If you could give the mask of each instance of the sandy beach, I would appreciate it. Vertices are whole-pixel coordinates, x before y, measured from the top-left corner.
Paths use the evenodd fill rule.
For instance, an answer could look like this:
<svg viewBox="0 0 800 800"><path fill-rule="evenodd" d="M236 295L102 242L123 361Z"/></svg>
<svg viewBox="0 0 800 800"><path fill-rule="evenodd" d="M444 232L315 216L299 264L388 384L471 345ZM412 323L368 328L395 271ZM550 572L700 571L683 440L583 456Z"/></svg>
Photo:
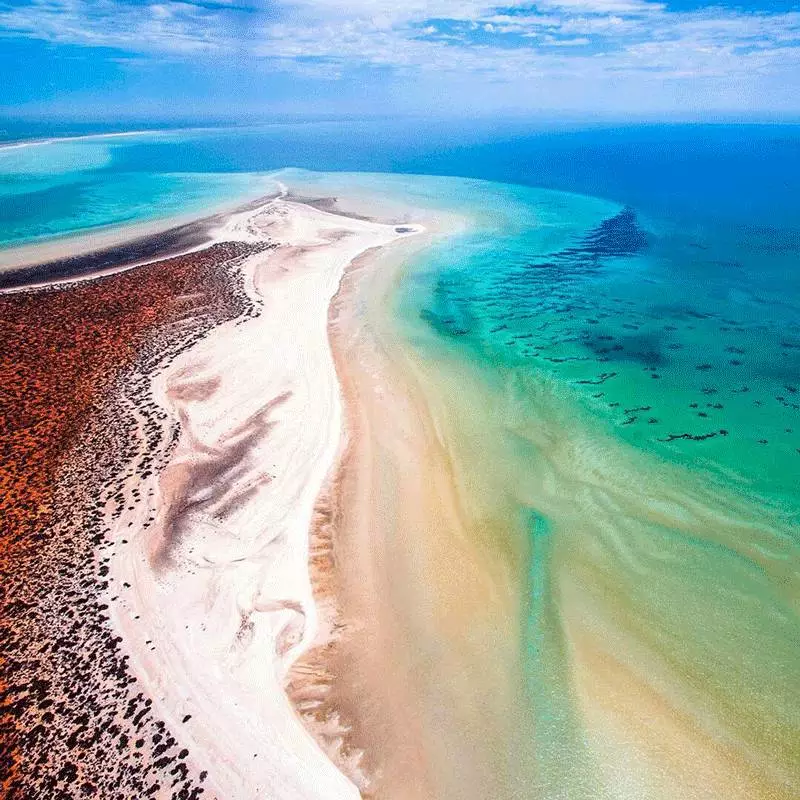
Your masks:
<svg viewBox="0 0 800 800"><path fill-rule="evenodd" d="M133 269L103 269L45 288L18 287L2 296L18 348L2 364L18 376L20 398L33 396L29 385L56 387L69 372L96 361L93 382L75 378L75 402L30 436L30 451L44 454L41 489L24 453L1 476L14 510L29 513L14 497L41 498L17 529L57 528L62 542L58 549L5 543L3 565L14 578L16 602L45 586L54 569L62 578L49 584L53 602L67 605L80 594L83 612L28 620L21 628L14 612L6 619L18 629L4 644L6 662L22 670L37 657L25 642L54 640L53 680L38 666L42 682L38 699L3 736L3 757L10 765L5 785L11 793L47 791L82 780L86 793L108 794L115 782L137 796L245 798L358 797L358 789L323 751L324 739L305 727L287 694L289 668L305 651L328 636L328 618L318 615L309 575L309 536L316 501L345 444L341 395L328 336L328 310L344 272L353 260L421 230L336 214L278 196L204 223L205 246ZM95 304L108 309L108 348L99 329L76 341L58 318L72 314L75 324L98 315ZM204 278L194 289L175 283L185 266L188 280L199 269L216 269L238 298L233 306ZM32 327L29 347L16 331L31 304L38 308L40 330L52 308L55 327L45 343ZM53 743L44 773L24 768L37 751L43 719ZM62 353L61 366L35 352L36 342ZM84 738L57 746L79 720ZM41 715L57 698L71 697L74 684L84 687L78 695ZM84 754L76 773L69 764L76 748ZM37 410L47 414L47 396L39 389ZM53 445L51 457L38 441L38 430ZM62 645L71 618L70 648ZM142 333L126 333L127 318ZM72 256L53 245L56 259ZM80 709L99 709L84 721ZM110 657L96 658L105 645Z"/></svg>
<svg viewBox="0 0 800 800"><path fill-rule="evenodd" d="M357 261L349 268L331 307L330 329L337 369L345 399L347 440L334 480L320 498L318 523L313 529L318 550L311 564L321 607L329 614L331 635L297 663L289 688L310 727L366 797L390 798L526 796L532 775L518 759L517 740L528 729L518 692L521 681L517 632L524 602L522 573L529 552L525 540L510 541L502 549L474 535L469 487L461 482L444 428L440 427L417 375L417 366L397 337L388 309L397 283L404 278L404 265L423 249L464 227L462 217L415 209L427 233Z"/></svg>
<svg viewBox="0 0 800 800"><path fill-rule="evenodd" d="M111 626L108 607L119 600L109 576L110 518L124 511L122 487L134 474L151 475L166 432L159 423L165 418L151 400L150 375L228 320L249 318L256 310L241 284L241 259L274 246L268 243L218 243L199 253L160 261L109 277L43 289L0 294L0 372L3 388L0 446L5 454L0 467L0 572L2 576L0 599L0 782L4 798L71 796L143 797L168 776L175 797L198 799L203 789L199 771L189 772L179 733L154 714L153 701L139 690L120 637Z"/></svg>
<svg viewBox="0 0 800 800"><path fill-rule="evenodd" d="M256 210L233 216L215 235L219 241L274 242L277 248L245 260L242 268L247 292L260 309L256 317L224 324L158 374L151 387L156 404L167 412L166 425L181 424L176 442L163 455L161 470L145 479L134 473L125 491L147 497L145 502L133 503L113 521L110 578L121 599L113 605L112 621L129 651L132 671L152 698L162 718L177 726L188 714L192 721L181 727L182 739L199 768L208 771L206 790L223 798L357 797L357 793L300 724L282 688L288 668L318 636L318 618L309 580L309 531L315 502L342 444L342 405L327 333L328 307L345 269L358 255L414 232L399 233L391 226L341 216L277 199Z"/></svg>
<svg viewBox="0 0 800 800"><path fill-rule="evenodd" d="M36 146L55 143L88 140L127 138L145 135L152 135L166 132L166 129L144 129L136 131L124 131L108 133L65 136L55 136L30 139L25 139L17 141L13 140L6 142L0 143L0 150L13 149Z"/></svg>

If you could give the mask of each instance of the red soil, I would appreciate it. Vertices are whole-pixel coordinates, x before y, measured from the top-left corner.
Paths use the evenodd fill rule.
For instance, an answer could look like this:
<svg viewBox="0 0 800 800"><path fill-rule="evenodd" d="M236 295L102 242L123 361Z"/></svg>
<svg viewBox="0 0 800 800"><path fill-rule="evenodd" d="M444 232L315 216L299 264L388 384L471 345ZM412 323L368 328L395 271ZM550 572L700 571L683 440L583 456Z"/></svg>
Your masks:
<svg viewBox="0 0 800 800"><path fill-rule="evenodd" d="M126 734L123 714L109 710L106 720L96 719L114 700L130 703L130 682L97 598L104 584L92 562L93 545L102 539L100 512L83 512L93 501L98 508L102 485L124 462L124 455L102 452L115 437L102 431L96 451L74 467L74 447L112 398L117 380L144 355L154 366L166 352L176 352L220 322L241 315L250 306L231 267L231 261L264 247L225 242L191 255L177 257L88 282L0 296L0 777L0 796L10 798L91 796L118 797L144 796L158 774L158 760L148 759L150 739L132 762L125 744L150 723L138 715ZM186 780L174 790L181 797L199 796ZM63 743L69 730L82 731L66 749ZM172 765L172 774L186 779L186 770ZM160 742L164 723L153 722ZM65 487L72 501L63 503ZM98 709L87 722L87 710Z"/></svg>

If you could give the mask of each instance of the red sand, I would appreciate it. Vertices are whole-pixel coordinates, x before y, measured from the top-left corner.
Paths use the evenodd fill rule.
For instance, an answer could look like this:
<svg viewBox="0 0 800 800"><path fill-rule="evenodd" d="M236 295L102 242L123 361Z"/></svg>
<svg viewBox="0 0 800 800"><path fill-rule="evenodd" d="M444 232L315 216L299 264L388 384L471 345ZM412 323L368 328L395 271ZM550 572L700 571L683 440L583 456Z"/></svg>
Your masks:
<svg viewBox="0 0 800 800"><path fill-rule="evenodd" d="M105 569L92 556L104 540L101 509L113 499L109 486L137 452L131 441L129 414L114 406L118 382L135 364L142 372L157 366L162 357L175 354L222 321L247 312L249 304L230 262L266 246L224 242L197 253L162 261L113 276L63 287L0 296L0 635L0 794L8 798L71 796L79 784L85 796L144 797L161 779L182 797L198 797L201 778L180 765L179 744L149 712L149 700L136 692L97 595L106 587ZM71 618L78 607L80 622Z"/></svg>

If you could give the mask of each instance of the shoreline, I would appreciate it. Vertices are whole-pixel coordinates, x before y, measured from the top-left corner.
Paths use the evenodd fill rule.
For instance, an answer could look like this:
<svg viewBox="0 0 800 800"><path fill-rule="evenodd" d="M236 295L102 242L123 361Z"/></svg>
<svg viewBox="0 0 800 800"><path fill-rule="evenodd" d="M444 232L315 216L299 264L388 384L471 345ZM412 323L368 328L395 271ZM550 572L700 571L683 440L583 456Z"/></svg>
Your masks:
<svg viewBox="0 0 800 800"><path fill-rule="evenodd" d="M337 469L319 503L316 526L312 530L312 565L317 601L327 619L315 648L294 664L288 687L307 723L366 798L387 797L409 800L421 797L509 797L522 788L508 772L502 755L482 750L486 741L514 742L517 711L512 698L519 671L514 627L523 600L518 594L523 583L510 578L520 556L482 553L464 526L464 502L445 442L428 405L428 399L381 319L393 287L401 278L403 261L438 235L451 235L454 219L437 230L433 220L425 219L426 236L352 262L330 309L331 342L345 402L347 434ZM455 676L487 697L487 715L451 685ZM451 774L450 761L460 764L461 775ZM382 422L391 409L392 425Z"/></svg>
<svg viewBox="0 0 800 800"><path fill-rule="evenodd" d="M109 516L120 510L120 488L132 471L145 474L153 467L152 454L161 446L161 429L148 406L126 404L120 386L133 396L142 388L143 376L197 343L216 325L252 312L240 283L240 259L261 249L262 245L218 244L203 252L144 265L139 272L48 290L2 295L0 364L7 401L0 436L6 457L0 467L0 494L4 521L1 552L0 635L0 758L5 767L0 787L14 796L88 795L141 797L166 776L182 797L199 800L203 772L189 767L181 743L181 720L167 725L138 687L118 636L110 627L108 610L125 590L108 580Z"/></svg>
<svg viewBox="0 0 800 800"><path fill-rule="evenodd" d="M141 135L150 135L170 132L172 129L144 129L132 131L122 131L106 133L85 134L61 136L39 137L31 139L19 139L0 142L0 150L11 149L71 141L80 141L90 139L119 138L135 137ZM180 131L195 130L204 130L200 129L174 129Z"/></svg>
<svg viewBox="0 0 800 800"><path fill-rule="evenodd" d="M192 253L206 248L221 240L217 234L232 216L247 213L282 195L281 188L276 194L238 205L233 211L221 212L149 234L133 235L132 231L125 238L121 229L119 243L72 255L65 255L52 260L8 268L0 267L0 293L42 288L56 284L61 285L112 275L151 263Z"/></svg>
<svg viewBox="0 0 800 800"><path fill-rule="evenodd" d="M419 231L414 226L399 234L393 226L346 217L277 198L255 210L232 216L216 234L221 241L260 241L266 237L278 247L245 260L242 268L248 295L261 311L254 317L222 325L165 368L152 381L153 400L180 429L165 466L143 483L135 474L126 492L152 495L150 503L134 503L113 522L113 536L120 545L109 566L116 585L128 585L124 606L116 605L112 617L128 651L134 671L164 717L175 721L190 708L203 727L188 726L187 745L192 757L209 768L206 787L224 797L355 797L355 790L302 727L282 688L287 669L312 644L319 614L310 589L308 533L316 500L336 458L342 436L340 391L328 342L328 308L345 268L360 254ZM157 643L156 651L133 644L142 640ZM132 528L142 532L128 540Z"/></svg>
<svg viewBox="0 0 800 800"><path fill-rule="evenodd" d="M298 661L288 686L308 724L367 797L519 798L538 785L548 797L565 790L580 796L614 797L623 784L654 797L668 797L673 786L696 798L711 786L714 797L788 797L795 785L787 756L769 747L791 723L744 699L764 666L744 647L738 690L697 692L697 676L729 652L726 641L746 641L722 609L743 599L742 585L752 585L752 595L775 588L789 607L789 529L770 524L683 469L664 465L603 433L599 425L580 427L546 382L483 383L479 368L443 351L428 361L398 339L385 303L397 279L397 247L350 265L331 309L331 339L345 402L348 435L337 471L320 501L311 543L319 606L328 617L315 648ZM710 630L684 621L662 598L695 591L717 615L719 627ZM774 646L792 628L766 613L740 619L766 652L790 653ZM792 708L778 682L772 708ZM692 580L702 569L706 585Z"/></svg>

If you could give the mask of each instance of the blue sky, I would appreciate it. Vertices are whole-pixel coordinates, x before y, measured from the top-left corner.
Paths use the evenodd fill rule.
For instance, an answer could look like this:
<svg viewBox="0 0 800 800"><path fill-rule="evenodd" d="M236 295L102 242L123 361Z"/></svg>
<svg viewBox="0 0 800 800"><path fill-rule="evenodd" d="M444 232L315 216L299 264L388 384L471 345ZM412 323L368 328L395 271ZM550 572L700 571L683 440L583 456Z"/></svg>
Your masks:
<svg viewBox="0 0 800 800"><path fill-rule="evenodd" d="M168 117L390 114L568 116L649 118L739 116L767 118L800 116L800 0L705 1L701 0L550 0L495 3L478 0L181 0L0 0L0 113L22 115Z"/></svg>

